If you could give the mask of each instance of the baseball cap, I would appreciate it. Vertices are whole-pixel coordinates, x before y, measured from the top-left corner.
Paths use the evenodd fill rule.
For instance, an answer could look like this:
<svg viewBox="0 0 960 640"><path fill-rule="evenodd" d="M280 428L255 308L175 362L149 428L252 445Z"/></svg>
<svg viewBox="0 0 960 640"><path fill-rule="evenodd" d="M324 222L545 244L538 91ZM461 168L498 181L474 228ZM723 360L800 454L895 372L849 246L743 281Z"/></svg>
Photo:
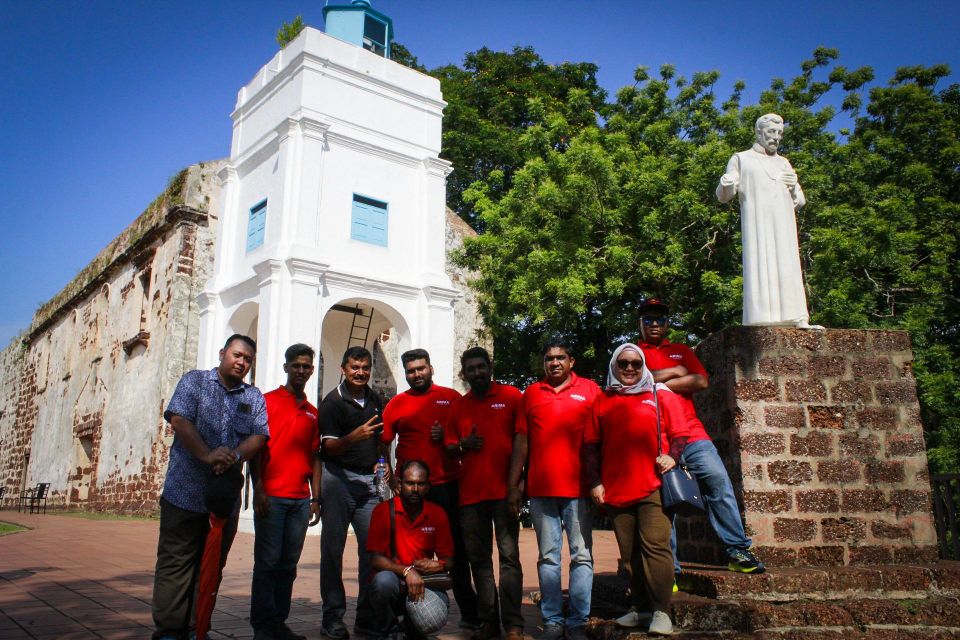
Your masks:
<svg viewBox="0 0 960 640"><path fill-rule="evenodd" d="M409 619L420 633L427 636L437 633L446 625L448 614L448 605L437 593L430 589L425 589L423 598L418 601L406 600L406 609Z"/></svg>
<svg viewBox="0 0 960 640"><path fill-rule="evenodd" d="M638 310L638 314L641 315L652 312L665 314L669 313L669 307L666 301L659 298L652 297L641 300Z"/></svg>

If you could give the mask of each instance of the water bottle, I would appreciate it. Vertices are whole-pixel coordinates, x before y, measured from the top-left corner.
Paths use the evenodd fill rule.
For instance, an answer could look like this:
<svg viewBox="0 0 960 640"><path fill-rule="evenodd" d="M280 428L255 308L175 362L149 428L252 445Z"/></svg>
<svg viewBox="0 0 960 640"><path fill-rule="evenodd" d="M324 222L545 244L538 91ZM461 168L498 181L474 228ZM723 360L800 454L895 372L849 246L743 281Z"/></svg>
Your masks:
<svg viewBox="0 0 960 640"><path fill-rule="evenodd" d="M381 502L391 499L392 495L392 492L390 487L386 480L386 462L384 457L380 457L376 466L375 475L375 484L376 490Z"/></svg>

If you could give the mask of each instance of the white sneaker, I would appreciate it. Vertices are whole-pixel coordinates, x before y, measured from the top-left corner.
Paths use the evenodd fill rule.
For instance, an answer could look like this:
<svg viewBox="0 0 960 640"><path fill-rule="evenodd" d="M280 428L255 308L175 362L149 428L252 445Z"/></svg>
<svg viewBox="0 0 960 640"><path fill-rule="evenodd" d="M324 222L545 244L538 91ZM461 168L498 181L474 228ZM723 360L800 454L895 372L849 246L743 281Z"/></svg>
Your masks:
<svg viewBox="0 0 960 640"><path fill-rule="evenodd" d="M618 626L626 628L635 628L640 626L645 622L649 622L653 614L650 612L638 612L633 607L626 614L616 619L615 622Z"/></svg>
<svg viewBox="0 0 960 640"><path fill-rule="evenodd" d="M660 611L654 611L648 630L648 634L657 635L671 635L673 632L673 626L669 616L666 612Z"/></svg>

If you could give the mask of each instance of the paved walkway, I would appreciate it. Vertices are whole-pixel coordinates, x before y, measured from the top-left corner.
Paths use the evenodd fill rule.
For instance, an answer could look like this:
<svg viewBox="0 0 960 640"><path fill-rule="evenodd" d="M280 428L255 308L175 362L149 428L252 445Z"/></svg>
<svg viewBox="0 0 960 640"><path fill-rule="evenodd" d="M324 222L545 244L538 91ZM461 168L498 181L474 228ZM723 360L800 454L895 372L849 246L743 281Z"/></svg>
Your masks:
<svg viewBox="0 0 960 640"><path fill-rule="evenodd" d="M28 526L30 530L0 537L0 637L4 640L36 639L149 638L153 628L150 605L159 521L98 521L55 515L32 515L0 510L0 520ZM253 634L248 622L250 583L252 569L253 535L239 533L231 552L213 619L211 638L251 638ZM312 639L319 639L321 608L319 593L319 538L310 536L301 559L289 626ZM523 529L520 544L524 576L524 610L528 634L538 634L539 612L529 599L529 592L537 589L535 532ZM595 532L595 569L599 572L615 572L618 555L612 531ZM355 541L351 536L345 555L344 568L346 590L350 599L347 624L352 629L353 604L357 593ZM442 640L461 640L467 636L457 630L458 614L452 601L451 622L438 637ZM564 568L564 585L568 579Z"/></svg>

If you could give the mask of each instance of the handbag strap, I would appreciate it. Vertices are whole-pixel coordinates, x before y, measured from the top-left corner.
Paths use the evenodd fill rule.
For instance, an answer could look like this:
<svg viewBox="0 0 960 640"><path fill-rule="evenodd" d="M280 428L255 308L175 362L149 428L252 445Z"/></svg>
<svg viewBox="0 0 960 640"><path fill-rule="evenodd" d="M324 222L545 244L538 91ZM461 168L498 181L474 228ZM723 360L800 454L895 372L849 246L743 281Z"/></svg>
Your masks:
<svg viewBox="0 0 960 640"><path fill-rule="evenodd" d="M396 536L396 526L395 503L393 499L389 499L390 525L390 544L391 560L397 561Z"/></svg>
<svg viewBox="0 0 960 640"><path fill-rule="evenodd" d="M660 413L656 387L657 383L655 382L653 386L653 392L655 408L657 428L657 450L658 458L662 453L662 444Z"/></svg>

